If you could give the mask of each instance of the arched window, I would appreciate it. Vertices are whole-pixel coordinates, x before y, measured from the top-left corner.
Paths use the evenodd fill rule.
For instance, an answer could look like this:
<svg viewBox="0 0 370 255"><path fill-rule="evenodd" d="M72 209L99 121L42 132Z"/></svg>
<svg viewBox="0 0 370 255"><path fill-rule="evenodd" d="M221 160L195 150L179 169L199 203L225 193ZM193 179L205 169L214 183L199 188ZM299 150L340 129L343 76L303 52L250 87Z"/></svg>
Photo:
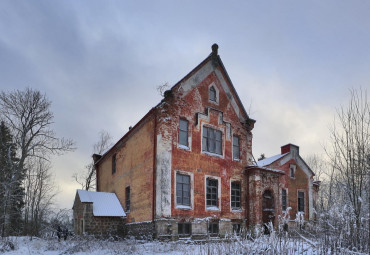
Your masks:
<svg viewBox="0 0 370 255"><path fill-rule="evenodd" d="M212 85L209 90L209 95L210 101L217 102L216 93L216 91L214 87Z"/></svg>

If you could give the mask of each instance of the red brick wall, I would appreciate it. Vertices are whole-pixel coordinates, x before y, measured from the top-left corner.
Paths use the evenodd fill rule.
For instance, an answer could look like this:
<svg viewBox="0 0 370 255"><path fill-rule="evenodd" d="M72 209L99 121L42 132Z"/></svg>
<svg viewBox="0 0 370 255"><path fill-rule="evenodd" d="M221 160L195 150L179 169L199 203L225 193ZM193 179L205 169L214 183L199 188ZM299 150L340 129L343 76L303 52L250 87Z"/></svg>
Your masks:
<svg viewBox="0 0 370 255"><path fill-rule="evenodd" d="M153 186L153 169L154 147L154 116L150 115L138 126L133 130L128 138L119 143L115 147L99 164L99 181L99 191L116 193L119 200L126 212L126 187L130 185L131 199L131 203L130 211L127 215L127 222L136 222L152 220ZM116 173L112 175L112 156L116 152Z"/></svg>

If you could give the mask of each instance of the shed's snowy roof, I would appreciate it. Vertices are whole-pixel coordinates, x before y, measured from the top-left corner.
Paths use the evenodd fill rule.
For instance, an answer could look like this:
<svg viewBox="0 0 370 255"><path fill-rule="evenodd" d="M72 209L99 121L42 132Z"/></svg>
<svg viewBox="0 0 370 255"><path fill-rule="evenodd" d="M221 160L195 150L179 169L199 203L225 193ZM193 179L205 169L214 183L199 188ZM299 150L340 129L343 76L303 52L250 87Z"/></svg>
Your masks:
<svg viewBox="0 0 370 255"><path fill-rule="evenodd" d="M93 215L96 216L100 216L121 217L125 217L126 215L116 195L117 194L111 193L101 192L97 192L82 190L77 190L77 192L80 198L81 202L88 202L93 203Z"/></svg>
<svg viewBox="0 0 370 255"><path fill-rule="evenodd" d="M286 152L288 153L280 154L267 158L264 159L256 162L257 164L257 166L261 167L269 165L279 159L283 157L289 153L290 152Z"/></svg>

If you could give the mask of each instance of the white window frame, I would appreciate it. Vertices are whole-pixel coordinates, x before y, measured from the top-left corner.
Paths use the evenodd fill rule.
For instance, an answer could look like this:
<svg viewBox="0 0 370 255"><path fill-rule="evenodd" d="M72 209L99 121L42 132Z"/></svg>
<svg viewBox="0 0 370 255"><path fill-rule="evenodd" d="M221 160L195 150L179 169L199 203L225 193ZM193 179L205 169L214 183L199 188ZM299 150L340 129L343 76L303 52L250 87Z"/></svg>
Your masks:
<svg viewBox="0 0 370 255"><path fill-rule="evenodd" d="M191 172L181 170L177 170L175 171L174 186L175 190L174 195L175 208L177 209L186 210L193 210L194 206L194 174ZM177 196L176 191L177 193L177 185L176 176L177 174L186 175L190 176L190 206L184 205L178 205L177 202Z"/></svg>
<svg viewBox="0 0 370 255"><path fill-rule="evenodd" d="M242 196L243 198L242 193L242 181L239 179L232 178L229 183L230 187L230 211L233 212L242 212ZM238 209L233 209L231 202L231 196L232 182L236 182L240 183L240 208Z"/></svg>
<svg viewBox="0 0 370 255"><path fill-rule="evenodd" d="M180 149L191 151L191 141L192 143L191 134L191 127L190 122L187 118L181 117L179 117L178 123L177 142L177 147ZM188 125L188 146L180 144L180 120L184 120L187 121Z"/></svg>
<svg viewBox="0 0 370 255"><path fill-rule="evenodd" d="M205 206L205 210L208 211L221 211L221 177L213 176L209 175L205 175L204 184L205 189L204 187ZM217 195L218 195L217 200L218 207L212 206L207 206L207 179L216 179L217 181L218 187L217 185L218 190Z"/></svg>
<svg viewBox="0 0 370 255"><path fill-rule="evenodd" d="M301 212L301 213L305 214L306 208L306 191L302 189L298 189L297 192L297 212ZM303 211L299 211L299 194L300 192L303 193L303 200L304 198L303 205Z"/></svg>
<svg viewBox="0 0 370 255"><path fill-rule="evenodd" d="M211 125L207 123L202 123L201 128L201 153L207 155L222 158L224 158L225 152L225 142L226 144L225 137L225 133L223 128L221 128ZM221 155L216 153L205 151L203 151L203 135L204 127L211 128L221 132L221 139L222 137L221 144Z"/></svg>

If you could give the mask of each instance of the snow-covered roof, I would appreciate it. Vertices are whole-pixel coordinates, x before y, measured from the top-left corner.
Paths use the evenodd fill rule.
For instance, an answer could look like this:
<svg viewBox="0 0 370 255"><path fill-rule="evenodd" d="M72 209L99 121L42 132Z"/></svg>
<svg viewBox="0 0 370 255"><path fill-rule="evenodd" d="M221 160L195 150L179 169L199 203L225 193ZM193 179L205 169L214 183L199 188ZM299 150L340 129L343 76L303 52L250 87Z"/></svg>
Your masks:
<svg viewBox="0 0 370 255"><path fill-rule="evenodd" d="M93 203L93 215L96 216L100 216L121 217L125 217L126 215L116 195L117 194L112 193L102 192L97 192L82 190L77 190L80 199L84 204L84 202Z"/></svg>
<svg viewBox="0 0 370 255"><path fill-rule="evenodd" d="M257 161L257 166L261 167L269 165L279 159L283 157L289 153L288 151L287 153L281 154L276 155L268 158L266 158L262 160Z"/></svg>

